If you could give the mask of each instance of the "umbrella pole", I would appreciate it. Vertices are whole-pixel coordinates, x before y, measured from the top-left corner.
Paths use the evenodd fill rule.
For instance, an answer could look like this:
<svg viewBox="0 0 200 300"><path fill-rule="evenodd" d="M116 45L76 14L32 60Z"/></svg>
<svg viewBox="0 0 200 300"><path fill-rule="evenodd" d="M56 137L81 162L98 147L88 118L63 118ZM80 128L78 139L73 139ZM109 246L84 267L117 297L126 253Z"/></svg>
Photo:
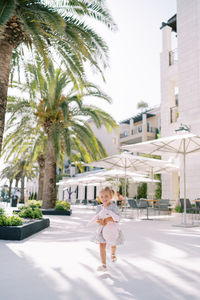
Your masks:
<svg viewBox="0 0 200 300"><path fill-rule="evenodd" d="M184 164L183 162L184 174L184 225L186 226L187 221L186 218L186 160L185 145L185 139L183 139L184 152L183 154Z"/></svg>
<svg viewBox="0 0 200 300"><path fill-rule="evenodd" d="M125 195L124 200L125 198L125 204L126 202L126 184L127 180L126 171L126 157L125 159Z"/></svg>
<svg viewBox="0 0 200 300"><path fill-rule="evenodd" d="M153 168L151 168L151 199L153 200L154 199L153 195L154 197L153 188L153 182L154 174L153 176L154 172L153 174Z"/></svg>

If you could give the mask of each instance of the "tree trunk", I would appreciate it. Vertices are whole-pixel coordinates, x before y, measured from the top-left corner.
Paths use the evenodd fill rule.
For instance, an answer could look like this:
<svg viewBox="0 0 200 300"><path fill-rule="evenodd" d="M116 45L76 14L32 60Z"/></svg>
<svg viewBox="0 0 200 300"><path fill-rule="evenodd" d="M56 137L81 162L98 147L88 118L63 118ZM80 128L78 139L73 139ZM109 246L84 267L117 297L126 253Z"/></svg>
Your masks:
<svg viewBox="0 0 200 300"><path fill-rule="evenodd" d="M42 200L43 194L44 179L45 169L45 159L44 155L39 155L37 159L39 167L39 174L38 191L37 200Z"/></svg>
<svg viewBox="0 0 200 300"><path fill-rule="evenodd" d="M16 188L18 188L19 180L18 178L14 179L16 180L15 185Z"/></svg>
<svg viewBox="0 0 200 300"><path fill-rule="evenodd" d="M25 178L24 174L22 174L21 181L21 195L20 199L23 204L24 202L24 182Z"/></svg>
<svg viewBox="0 0 200 300"><path fill-rule="evenodd" d="M55 152L52 144L50 139L50 135L48 133L47 153L46 152L45 166L44 185L43 192L43 196L42 198L43 202L42 207L46 209L53 208L55 207L56 199L56 167Z"/></svg>
<svg viewBox="0 0 200 300"><path fill-rule="evenodd" d="M10 180L9 183L9 188L8 195L10 199L11 196L11 192L13 180Z"/></svg>
<svg viewBox="0 0 200 300"><path fill-rule="evenodd" d="M13 46L8 43L7 41L1 40L0 41L0 154L1 152L3 139L3 135L5 122L5 117L7 101L7 95L9 79L11 61L12 57Z"/></svg>

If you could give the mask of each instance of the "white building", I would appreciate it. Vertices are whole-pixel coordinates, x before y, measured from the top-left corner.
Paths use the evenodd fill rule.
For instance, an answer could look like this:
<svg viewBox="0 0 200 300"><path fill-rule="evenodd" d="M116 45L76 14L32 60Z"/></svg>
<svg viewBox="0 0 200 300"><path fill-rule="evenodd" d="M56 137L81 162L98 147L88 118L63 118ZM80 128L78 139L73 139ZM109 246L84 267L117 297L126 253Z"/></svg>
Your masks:
<svg viewBox="0 0 200 300"><path fill-rule="evenodd" d="M168 136L176 134L175 129L179 128L181 123L190 127L192 133L200 135L200 72L200 0L177 0L177 14L161 26L163 40L162 44L161 61L161 133L162 137ZM187 197L192 200L200 196L199 184L200 174L200 153L187 156L186 170L187 178ZM178 199L179 189L178 173L171 175L162 175L162 182L163 198L169 198L173 200ZM183 197L183 183L181 180L180 185L180 197ZM180 161L180 172L183 172L181 158Z"/></svg>
<svg viewBox="0 0 200 300"><path fill-rule="evenodd" d="M130 118L124 120L120 122L119 126L120 138L120 146L142 142L155 139L160 130L160 108L161 107L158 106L151 108L137 114Z"/></svg>

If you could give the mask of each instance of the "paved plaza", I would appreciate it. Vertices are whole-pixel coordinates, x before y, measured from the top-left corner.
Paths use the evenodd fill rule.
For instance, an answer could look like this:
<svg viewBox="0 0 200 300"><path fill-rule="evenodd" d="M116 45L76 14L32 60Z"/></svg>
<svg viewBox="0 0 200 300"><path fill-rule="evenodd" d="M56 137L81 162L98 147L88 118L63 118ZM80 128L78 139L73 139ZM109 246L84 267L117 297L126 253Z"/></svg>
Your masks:
<svg viewBox="0 0 200 300"><path fill-rule="evenodd" d="M98 300L102 299L117 300L179 300L183 299L194 300L200 299L199 289L200 275L200 227L184 228L171 226L180 222L180 217L175 216L149 221L122 218L121 224L126 240L125 244L119 247L117 252L118 260L114 265L110 260L110 252L108 252L108 272L100 273L96 271L100 263L99 258L98 245L89 241L95 229L95 225L87 227L87 223L96 212L91 209L73 207L73 214L69 216L50 216L51 227L22 241L0 241L0 264L1 268L0 277L0 300L41 300Z"/></svg>

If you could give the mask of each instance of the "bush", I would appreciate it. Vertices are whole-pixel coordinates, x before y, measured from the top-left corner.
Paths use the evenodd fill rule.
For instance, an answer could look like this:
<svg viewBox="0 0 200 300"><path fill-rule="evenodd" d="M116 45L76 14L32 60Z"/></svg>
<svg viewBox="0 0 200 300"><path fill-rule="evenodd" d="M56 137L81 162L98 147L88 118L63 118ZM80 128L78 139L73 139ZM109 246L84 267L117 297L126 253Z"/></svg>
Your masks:
<svg viewBox="0 0 200 300"><path fill-rule="evenodd" d="M4 209L0 208L0 216L4 215Z"/></svg>
<svg viewBox="0 0 200 300"><path fill-rule="evenodd" d="M0 226L19 226L23 224L23 220L20 217L16 216L9 216L1 215L0 218Z"/></svg>
<svg viewBox="0 0 200 300"><path fill-rule="evenodd" d="M182 213L183 211L180 205L178 205L175 207L175 211L179 213Z"/></svg>
<svg viewBox="0 0 200 300"><path fill-rule="evenodd" d="M156 180L160 180L161 181L156 183L155 196L156 199L161 199L162 195L162 189L161 178L160 174L155 174L155 176L154 176Z"/></svg>
<svg viewBox="0 0 200 300"><path fill-rule="evenodd" d="M28 206L32 207L33 208L37 208L35 207L40 208L42 207L42 200L29 200L28 202Z"/></svg>
<svg viewBox="0 0 200 300"><path fill-rule="evenodd" d="M144 198L146 199L147 197L147 184L146 183L142 183L139 187L138 185L137 194L137 199Z"/></svg>
<svg viewBox="0 0 200 300"><path fill-rule="evenodd" d="M58 210L69 210L70 208L70 203L66 201L56 201L56 204L55 209Z"/></svg>
<svg viewBox="0 0 200 300"><path fill-rule="evenodd" d="M41 210L37 207L29 205L27 206L22 207L21 211L19 212L19 216L22 218L40 219L44 218L43 217Z"/></svg>

